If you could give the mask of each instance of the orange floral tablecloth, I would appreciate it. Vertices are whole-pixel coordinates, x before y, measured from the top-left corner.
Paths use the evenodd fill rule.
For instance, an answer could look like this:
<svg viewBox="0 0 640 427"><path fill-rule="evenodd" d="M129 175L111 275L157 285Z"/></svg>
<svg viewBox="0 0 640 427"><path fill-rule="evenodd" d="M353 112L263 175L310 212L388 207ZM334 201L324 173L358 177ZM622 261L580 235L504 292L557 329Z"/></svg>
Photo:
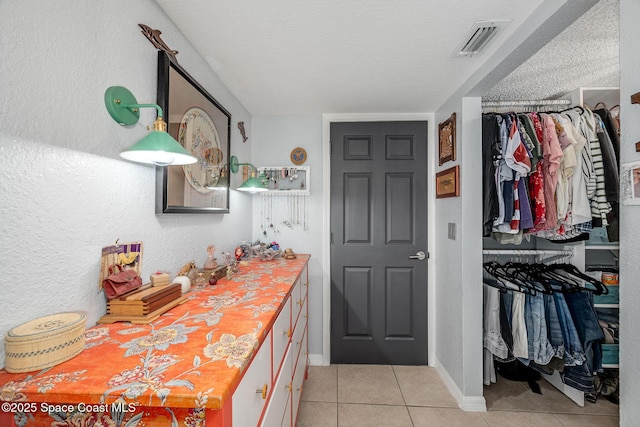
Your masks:
<svg viewBox="0 0 640 427"><path fill-rule="evenodd" d="M264 261L253 260L247 265L242 265L231 280L221 279L216 286L189 292L187 302L172 309L150 324L142 325L119 323L95 326L87 329L85 350L79 355L57 366L39 372L12 374L0 369L0 399L3 413L12 412L16 425L50 425L54 426L93 425L134 426L144 418L154 418L156 422L139 425L200 425L206 409L220 409L236 388L242 373L266 336L292 286L308 261L309 255L298 255L297 259ZM43 417L49 417L47 424L33 423Z"/></svg>

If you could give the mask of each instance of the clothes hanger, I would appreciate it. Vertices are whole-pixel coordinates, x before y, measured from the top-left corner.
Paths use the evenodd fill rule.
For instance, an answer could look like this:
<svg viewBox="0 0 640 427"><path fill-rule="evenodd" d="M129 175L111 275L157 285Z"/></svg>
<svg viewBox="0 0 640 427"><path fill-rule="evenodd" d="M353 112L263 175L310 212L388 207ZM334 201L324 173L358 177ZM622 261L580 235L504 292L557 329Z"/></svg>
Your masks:
<svg viewBox="0 0 640 427"><path fill-rule="evenodd" d="M552 290L545 281L535 280L537 279L531 275L531 264L518 261L509 261L504 264L503 268L505 272L513 282L520 286L530 290L533 292L550 293Z"/></svg>
<svg viewBox="0 0 640 427"><path fill-rule="evenodd" d="M590 291L597 295L608 294L608 289L602 282L592 277L585 274L572 264L564 263L559 263L557 264L551 264L546 267L547 271L550 271L558 273L562 276L566 277L571 276L580 280L581 281L580 286L581 290L585 290ZM593 286L593 289L586 286L587 283ZM581 286L583 283L584 287Z"/></svg>
<svg viewBox="0 0 640 427"><path fill-rule="evenodd" d="M532 279L538 281L544 285L547 294L551 294L554 292L567 292L572 290L572 286L561 278L550 274L546 270L546 265L541 263L528 264L529 265L527 270Z"/></svg>
<svg viewBox="0 0 640 427"><path fill-rule="evenodd" d="M503 292L510 290L529 294L533 296L536 294L536 289L530 287L522 284L520 280L514 277L504 269L504 266L495 261L491 261L483 264L485 271L499 282L499 286L495 286ZM492 286L489 282L488 285Z"/></svg>
<svg viewBox="0 0 640 427"><path fill-rule="evenodd" d="M583 115L585 111L585 110L582 106L576 105L578 106L571 107L563 110L558 113L562 113L574 110L579 110L581 116L582 115Z"/></svg>

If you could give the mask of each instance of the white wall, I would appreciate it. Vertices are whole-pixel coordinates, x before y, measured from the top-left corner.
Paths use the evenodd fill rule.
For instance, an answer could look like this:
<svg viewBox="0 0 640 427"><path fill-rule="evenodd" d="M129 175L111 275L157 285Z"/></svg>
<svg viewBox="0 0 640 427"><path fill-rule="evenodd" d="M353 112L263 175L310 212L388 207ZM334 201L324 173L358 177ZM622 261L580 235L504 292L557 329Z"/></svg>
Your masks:
<svg viewBox="0 0 640 427"><path fill-rule="evenodd" d="M621 205L620 214L620 297L621 304L620 319L620 426L637 426L640 416L640 366L637 359L640 352L640 330L637 326L640 322L640 287L638 281L640 274L639 256L640 252L640 206ZM640 91L640 56L637 51L640 40L640 28L636 20L640 14L640 3L636 0L620 0L620 72L621 138L620 159L621 163L640 161L640 153L635 151L635 143L640 140L640 105L630 103L630 96Z"/></svg>
<svg viewBox="0 0 640 427"><path fill-rule="evenodd" d="M221 250L233 249L243 229L250 230L252 197L233 191L231 195L231 213L226 215L205 215L179 214L156 216L154 212L154 168L119 160L118 153L142 137L155 114L153 109L142 111L142 121L130 128L121 127L110 118L104 106L104 91L110 85L122 85L131 90L140 103L156 102L157 51L140 32L139 22L161 30L164 41L177 51L179 63L233 115L231 152L249 160L252 141L243 144L235 124L241 120L251 129L251 117L152 0L105 0L86 2L67 0L2 0L0 4L0 197L0 273L2 292L0 299L0 334L27 320L62 311L81 310L87 312L89 327L105 312L105 297L97 290L101 248L115 242L142 241L144 245L143 278L159 269L174 273L186 262L194 258L200 266L206 258L206 246L213 243ZM4 342L0 346L0 365L4 364Z"/></svg>
<svg viewBox="0 0 640 427"><path fill-rule="evenodd" d="M441 123L456 111L456 159L435 168L436 173L459 165L460 197L435 199L435 252L436 322L437 328L436 365L449 389L459 402L460 407L466 410L485 410L482 386L482 305L482 289L478 282L481 266L482 241L476 237L482 234L480 225L482 194L480 181L476 178L482 174L482 165L479 161L481 149L480 98L452 99L440 109L436 116L436 123ZM450 239L448 235L448 223L456 224L456 239Z"/></svg>
<svg viewBox="0 0 640 427"><path fill-rule="evenodd" d="M323 218L322 203L323 197L322 116L318 115L292 116L254 116L252 134L252 156L254 166L278 166L295 167L290 160L291 150L299 146L306 150L308 159L302 166L310 166L310 195L306 197L308 216L308 230L296 225L291 229L284 225L277 223L279 234L269 233L264 237L261 227L263 213L260 207L263 199L267 204L272 201L259 195L254 195L253 226L253 240L270 241L276 240L283 248L290 247L297 253L311 253L309 265L309 351L315 363L320 363L323 349L323 313L322 266L323 262L322 245ZM279 196L274 199L274 203L286 203L286 196Z"/></svg>

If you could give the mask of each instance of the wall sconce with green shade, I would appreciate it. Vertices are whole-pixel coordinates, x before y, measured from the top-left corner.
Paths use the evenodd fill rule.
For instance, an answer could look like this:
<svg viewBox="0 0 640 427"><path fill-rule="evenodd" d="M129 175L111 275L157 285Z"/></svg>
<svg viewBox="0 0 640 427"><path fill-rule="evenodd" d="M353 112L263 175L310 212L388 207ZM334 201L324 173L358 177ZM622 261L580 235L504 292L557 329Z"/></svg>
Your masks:
<svg viewBox="0 0 640 427"><path fill-rule="evenodd" d="M121 152L120 156L127 160L140 163L162 166L191 164L197 162L197 158L191 155L184 147L166 132L167 125L163 118L162 108L156 104L139 104L132 93L126 88L119 86L112 86L105 91L105 105L112 118L121 125L133 125L139 121L139 108L157 108L157 118L154 122L154 130L132 146Z"/></svg>
<svg viewBox="0 0 640 427"><path fill-rule="evenodd" d="M257 168L250 163L239 163L237 156L231 156L230 161L230 169L232 173L237 173L240 165L246 165L251 168L248 179L241 185L236 190L254 193L268 191L268 189L266 186L267 178L262 174L256 178Z"/></svg>

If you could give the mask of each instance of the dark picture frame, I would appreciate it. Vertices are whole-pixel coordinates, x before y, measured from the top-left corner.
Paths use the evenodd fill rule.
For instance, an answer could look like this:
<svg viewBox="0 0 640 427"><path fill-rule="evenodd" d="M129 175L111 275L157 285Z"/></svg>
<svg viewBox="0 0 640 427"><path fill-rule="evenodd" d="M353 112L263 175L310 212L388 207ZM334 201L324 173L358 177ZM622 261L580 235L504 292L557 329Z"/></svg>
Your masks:
<svg viewBox="0 0 640 427"><path fill-rule="evenodd" d="M454 166L454 167L447 169L436 174L436 198L457 197L460 195L459 182L459 166Z"/></svg>
<svg viewBox="0 0 640 427"><path fill-rule="evenodd" d="M439 166L446 162L455 160L456 156L456 114L454 111L449 118L438 125L438 150Z"/></svg>
<svg viewBox="0 0 640 427"><path fill-rule="evenodd" d="M156 213L229 213L229 172L231 125L231 114L173 59L163 51L158 51L158 75L157 102L163 110L169 134L179 142L199 160L193 165L156 167Z"/></svg>

